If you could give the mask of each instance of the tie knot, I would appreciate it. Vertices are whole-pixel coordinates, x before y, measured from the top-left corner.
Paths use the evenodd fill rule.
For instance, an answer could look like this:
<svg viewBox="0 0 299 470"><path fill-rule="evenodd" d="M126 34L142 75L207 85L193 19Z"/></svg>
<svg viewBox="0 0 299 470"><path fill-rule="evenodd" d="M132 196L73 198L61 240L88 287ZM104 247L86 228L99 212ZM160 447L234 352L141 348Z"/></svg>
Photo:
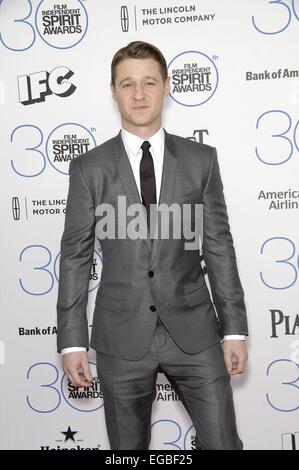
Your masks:
<svg viewBox="0 0 299 470"><path fill-rule="evenodd" d="M141 149L144 151L148 151L151 146L150 142L148 141L144 141L142 145L141 144Z"/></svg>

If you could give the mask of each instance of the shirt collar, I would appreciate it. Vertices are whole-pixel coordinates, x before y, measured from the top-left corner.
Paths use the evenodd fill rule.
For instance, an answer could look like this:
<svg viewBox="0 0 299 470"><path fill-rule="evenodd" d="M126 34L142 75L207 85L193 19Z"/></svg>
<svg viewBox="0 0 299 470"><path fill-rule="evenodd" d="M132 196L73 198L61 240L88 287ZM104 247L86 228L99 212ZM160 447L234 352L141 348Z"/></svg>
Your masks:
<svg viewBox="0 0 299 470"><path fill-rule="evenodd" d="M126 129L122 128L121 131L121 136L124 143L130 150L131 156L136 159L138 155L141 150L141 145L145 141L138 136L127 131ZM165 134L162 126L154 135L147 139L150 143L155 155L159 158L159 156L163 157L164 142Z"/></svg>

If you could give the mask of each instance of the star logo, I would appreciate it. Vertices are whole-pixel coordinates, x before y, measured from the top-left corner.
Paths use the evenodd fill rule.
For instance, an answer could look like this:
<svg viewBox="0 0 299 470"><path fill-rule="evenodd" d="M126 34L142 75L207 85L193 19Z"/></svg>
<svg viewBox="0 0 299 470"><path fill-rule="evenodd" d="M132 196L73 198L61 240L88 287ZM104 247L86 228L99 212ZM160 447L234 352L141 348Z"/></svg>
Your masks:
<svg viewBox="0 0 299 470"><path fill-rule="evenodd" d="M65 439L64 442L68 441L69 439L73 441L74 443L75 441L74 435L77 434L77 431L72 431L69 425L67 431L61 432L61 433L65 435Z"/></svg>

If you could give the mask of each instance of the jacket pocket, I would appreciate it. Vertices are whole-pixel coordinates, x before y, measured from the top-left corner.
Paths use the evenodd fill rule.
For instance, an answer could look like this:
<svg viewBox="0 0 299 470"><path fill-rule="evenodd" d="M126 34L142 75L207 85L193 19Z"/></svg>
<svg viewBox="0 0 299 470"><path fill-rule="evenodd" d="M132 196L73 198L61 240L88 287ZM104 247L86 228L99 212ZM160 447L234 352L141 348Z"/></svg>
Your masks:
<svg viewBox="0 0 299 470"><path fill-rule="evenodd" d="M179 203L180 204L184 203L189 202L195 201L199 199L199 189L201 188L197 188L187 193L181 194L177 196L175 196L175 202Z"/></svg>
<svg viewBox="0 0 299 470"><path fill-rule="evenodd" d="M96 307L100 309L112 311L116 312L120 312L122 309L123 305L121 300L102 296L103 295L99 295L96 300Z"/></svg>
<svg viewBox="0 0 299 470"><path fill-rule="evenodd" d="M187 304L191 307L192 307L201 303L206 302L209 300L211 300L209 292L207 287L205 285L189 292L185 293L185 297Z"/></svg>

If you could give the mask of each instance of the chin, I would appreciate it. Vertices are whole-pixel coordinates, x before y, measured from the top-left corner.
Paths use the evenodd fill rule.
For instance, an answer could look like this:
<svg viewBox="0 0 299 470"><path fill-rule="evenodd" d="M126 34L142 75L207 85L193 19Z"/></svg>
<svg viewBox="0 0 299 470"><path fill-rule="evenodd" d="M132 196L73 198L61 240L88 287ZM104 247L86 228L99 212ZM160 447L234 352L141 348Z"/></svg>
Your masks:
<svg viewBox="0 0 299 470"><path fill-rule="evenodd" d="M136 126L146 126L150 125L151 121L147 119L148 120L144 120L140 119L140 120L131 121L132 124Z"/></svg>

